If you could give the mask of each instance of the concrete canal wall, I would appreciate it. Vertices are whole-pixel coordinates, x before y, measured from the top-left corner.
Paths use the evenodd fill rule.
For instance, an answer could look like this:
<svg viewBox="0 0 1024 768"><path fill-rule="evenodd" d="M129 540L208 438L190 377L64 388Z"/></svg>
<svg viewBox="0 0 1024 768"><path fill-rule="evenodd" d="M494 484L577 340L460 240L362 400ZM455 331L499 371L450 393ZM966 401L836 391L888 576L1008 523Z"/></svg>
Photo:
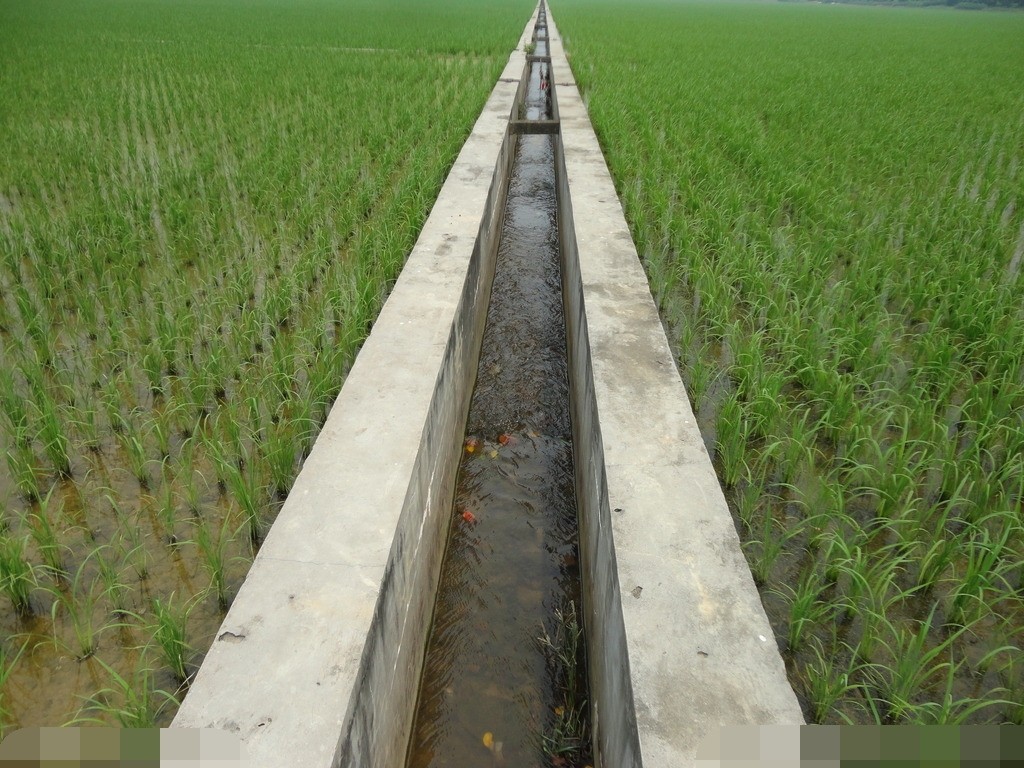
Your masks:
<svg viewBox="0 0 1024 768"><path fill-rule="evenodd" d="M576 367L576 444L583 558L592 599L587 612L598 748L606 766L641 765L653 768L693 766L700 741L720 724L798 724L804 721L742 551L726 502L707 453L599 145L566 58L554 17L548 12L549 43L561 121L563 248L571 359Z"/></svg>
<svg viewBox="0 0 1024 768"><path fill-rule="evenodd" d="M515 132L511 129L535 13L457 160L398 281L345 382L344 388L174 721L176 727L217 727L241 736L254 768L401 765L405 754L451 505L460 444L487 302ZM803 722L681 382L611 181L549 12L548 43L561 128L558 171L563 279L572 380L577 479L597 766L692 766L701 738L719 725Z"/></svg>

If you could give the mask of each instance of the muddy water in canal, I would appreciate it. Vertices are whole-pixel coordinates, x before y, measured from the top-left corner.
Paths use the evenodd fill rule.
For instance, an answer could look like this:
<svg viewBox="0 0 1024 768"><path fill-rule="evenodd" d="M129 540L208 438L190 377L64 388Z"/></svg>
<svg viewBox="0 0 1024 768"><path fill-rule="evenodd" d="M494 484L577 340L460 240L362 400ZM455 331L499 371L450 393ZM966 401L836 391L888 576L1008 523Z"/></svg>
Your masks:
<svg viewBox="0 0 1024 768"><path fill-rule="evenodd" d="M573 749L572 731L586 731L569 723L578 714L586 723L586 666L582 637L574 650L567 628L572 610L582 617L565 338L559 259L553 136L527 135L520 137L510 180L504 222L474 393L471 403L449 535L425 663L408 763L413 768L480 765L537 766L587 764L590 746ZM534 62L526 95L526 119L547 118L548 94L541 82L549 64Z"/></svg>

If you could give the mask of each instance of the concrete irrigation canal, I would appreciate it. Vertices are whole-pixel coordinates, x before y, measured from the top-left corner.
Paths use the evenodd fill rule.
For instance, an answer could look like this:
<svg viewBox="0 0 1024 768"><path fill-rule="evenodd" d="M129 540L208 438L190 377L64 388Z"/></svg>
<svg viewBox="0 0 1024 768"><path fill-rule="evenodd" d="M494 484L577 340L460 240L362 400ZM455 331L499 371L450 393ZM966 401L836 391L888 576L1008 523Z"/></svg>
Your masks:
<svg viewBox="0 0 1024 768"><path fill-rule="evenodd" d="M546 749L582 765L588 763L586 661L575 606L581 605L569 390L561 285L553 134L528 132L540 121L553 122L547 58L530 57L525 83L523 128L512 161L488 310L456 490L455 507L439 583L408 763L411 768L476 764L483 746L511 766L537 764ZM553 606L563 618L552 626ZM537 42L535 53L544 57L543 41ZM537 22L538 35L544 30L543 15Z"/></svg>
<svg viewBox="0 0 1024 768"><path fill-rule="evenodd" d="M359 766L693 766L701 739L721 725L802 723L800 713L674 362L605 164L550 15L538 7L450 174L408 262L351 371L323 429L173 724L238 733L255 768Z"/></svg>

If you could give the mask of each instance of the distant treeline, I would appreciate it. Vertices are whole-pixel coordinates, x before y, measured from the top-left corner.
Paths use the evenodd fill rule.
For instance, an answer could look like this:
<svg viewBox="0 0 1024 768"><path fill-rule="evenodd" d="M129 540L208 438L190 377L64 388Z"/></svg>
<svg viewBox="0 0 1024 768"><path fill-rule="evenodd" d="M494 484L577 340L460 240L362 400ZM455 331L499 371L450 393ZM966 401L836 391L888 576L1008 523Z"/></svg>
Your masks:
<svg viewBox="0 0 1024 768"><path fill-rule="evenodd" d="M908 6L918 7L933 6L946 6L964 9L979 10L991 8L1024 8L1024 0L825 0L825 2L836 2L862 4Z"/></svg>

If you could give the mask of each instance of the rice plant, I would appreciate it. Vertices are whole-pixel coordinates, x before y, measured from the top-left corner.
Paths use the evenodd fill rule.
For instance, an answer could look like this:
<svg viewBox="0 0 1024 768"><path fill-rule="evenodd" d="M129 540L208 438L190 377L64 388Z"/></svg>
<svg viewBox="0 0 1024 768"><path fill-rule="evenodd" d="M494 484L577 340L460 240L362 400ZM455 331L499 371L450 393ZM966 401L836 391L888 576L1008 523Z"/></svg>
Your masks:
<svg viewBox="0 0 1024 768"><path fill-rule="evenodd" d="M871 665L867 676L877 691L878 698L884 705L884 721L896 723L909 718L915 709L914 697L940 674L957 667L949 657L952 645L965 628L960 629L946 637L942 642L932 645L929 640L936 610L934 606L927 618L914 629L894 626L886 622L887 638L882 641L887 651L888 661Z"/></svg>
<svg viewBox="0 0 1024 768"><path fill-rule="evenodd" d="M840 660L845 657L853 659L853 654L845 654L840 652L826 653L819 638L814 638L811 644L813 660L804 667L803 674L807 683L806 688L811 710L810 722L819 724L827 721L836 703L860 686L855 680L861 667L855 660L849 664L843 665Z"/></svg>
<svg viewBox="0 0 1024 768"><path fill-rule="evenodd" d="M190 677L188 668L192 651L187 641L187 623L189 614L196 603L175 609L173 593L165 602L156 597L151 602L152 621L147 625L154 642L165 664L170 670L179 684L184 684Z"/></svg>
<svg viewBox="0 0 1024 768"><path fill-rule="evenodd" d="M0 589L8 596L16 613L22 616L27 616L33 612L31 596L37 585L36 568L28 559L26 553L26 542L27 538L6 532L0 532Z"/></svg>
<svg viewBox="0 0 1024 768"><path fill-rule="evenodd" d="M821 577L816 568L807 568L795 587L783 586L777 593L788 603L790 612L786 650L791 655L800 650L807 641L807 633L816 626L830 621L836 612L835 606L823 599L821 594L824 588Z"/></svg>
<svg viewBox="0 0 1024 768"><path fill-rule="evenodd" d="M30 530L30 534L43 561L43 566L55 579L62 579L66 573L64 548L52 523L49 508L53 494L52 489L45 499L40 501L36 509L26 515L26 522Z"/></svg>
<svg viewBox="0 0 1024 768"><path fill-rule="evenodd" d="M146 658L143 653L130 673L123 675L99 658L95 659L108 676L109 685L91 694L85 701L77 716L65 725L72 726L83 724L107 725L112 722L123 728L151 728L167 725L167 715L175 710L181 702L175 694L155 687L154 671L146 665Z"/></svg>
<svg viewBox="0 0 1024 768"><path fill-rule="evenodd" d="M10 726L11 712L7 702L6 686L7 682L25 650L27 643L22 643L18 648L17 652L12 655L7 648L5 643L0 643L0 739L4 738L6 730Z"/></svg>
<svg viewBox="0 0 1024 768"><path fill-rule="evenodd" d="M225 518L216 537L211 532L209 524L204 519L198 522L195 535L195 542L200 553L202 566L210 576L210 589L216 596L218 605L223 611L228 607L229 599L227 576L226 570L229 563L228 550L233 538L233 532L229 526L229 518Z"/></svg>
<svg viewBox="0 0 1024 768"><path fill-rule="evenodd" d="M105 593L98 589L101 580L92 573L92 558L100 558L99 549L95 549L79 565L69 583L57 585L47 590L52 598L50 621L55 628L62 623L68 623L73 640L69 642L55 630L54 641L56 645L68 651L79 662L94 656L98 648L100 635L110 627L110 622L97 622L98 606ZM57 617L61 614L66 617L66 622L59 622Z"/></svg>

